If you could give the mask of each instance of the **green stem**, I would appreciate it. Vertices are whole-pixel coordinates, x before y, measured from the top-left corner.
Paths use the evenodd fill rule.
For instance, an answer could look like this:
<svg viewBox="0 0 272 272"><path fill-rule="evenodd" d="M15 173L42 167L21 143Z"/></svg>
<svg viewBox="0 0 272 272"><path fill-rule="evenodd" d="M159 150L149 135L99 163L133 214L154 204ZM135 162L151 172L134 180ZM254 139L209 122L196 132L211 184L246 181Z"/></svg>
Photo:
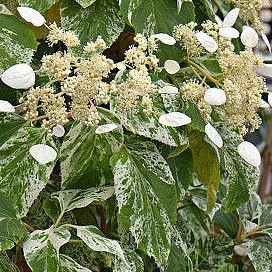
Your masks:
<svg viewBox="0 0 272 272"><path fill-rule="evenodd" d="M62 219L63 216L65 212L63 211L62 211L59 216L54 226L54 228L57 228Z"/></svg>

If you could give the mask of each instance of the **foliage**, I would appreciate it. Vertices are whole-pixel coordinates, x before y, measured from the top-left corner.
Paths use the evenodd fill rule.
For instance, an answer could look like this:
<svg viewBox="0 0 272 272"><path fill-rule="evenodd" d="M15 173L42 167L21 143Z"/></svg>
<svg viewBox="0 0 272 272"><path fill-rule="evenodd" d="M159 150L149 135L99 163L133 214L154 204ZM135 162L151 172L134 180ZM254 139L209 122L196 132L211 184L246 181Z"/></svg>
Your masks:
<svg viewBox="0 0 272 272"><path fill-rule="evenodd" d="M247 267L250 271L264 272L272 270L272 206L263 204L255 192L259 176L259 160L250 155L251 150L242 150L243 135L259 125L257 110L261 103L261 94L266 91L263 79L255 74L255 68L263 62L250 51L245 51L253 41L251 35L245 43L237 38L219 34L236 35L234 28L247 23L255 27L251 19L243 15L234 26L238 14L232 1L192 0L71 0L53 1L13 0L0 5L0 74L2 78L0 94L0 223L0 271L67 272L100 271L129 272L158 271L167 272L200 271L241 271ZM18 63L26 63L35 69L36 83L25 90L13 90L9 85L9 80L28 84L30 74L20 70L10 75L8 68ZM27 9L28 16L15 10L17 6L32 7L44 15L49 21L35 30L32 24L38 24L41 15ZM229 16L230 23L216 21L213 5L218 5L218 17ZM206 90L212 90L216 94L209 98ZM55 24L47 24L53 21L60 22L60 28ZM41 37L43 32L50 35Z"/></svg>

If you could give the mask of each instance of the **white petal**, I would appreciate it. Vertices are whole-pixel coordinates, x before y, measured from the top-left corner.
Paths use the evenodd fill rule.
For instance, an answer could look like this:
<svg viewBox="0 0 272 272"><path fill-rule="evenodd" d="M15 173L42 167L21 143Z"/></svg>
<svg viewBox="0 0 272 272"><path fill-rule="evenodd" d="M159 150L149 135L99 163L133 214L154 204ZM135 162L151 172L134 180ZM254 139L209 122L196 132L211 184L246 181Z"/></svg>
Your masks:
<svg viewBox="0 0 272 272"><path fill-rule="evenodd" d="M59 137L63 137L65 133L65 130L63 126L61 125L55 125L57 126L53 127L52 132L54 136Z"/></svg>
<svg viewBox="0 0 272 272"><path fill-rule="evenodd" d="M261 35L264 42L268 48L271 55L271 46L269 41L265 33L263 32L261 32Z"/></svg>
<svg viewBox="0 0 272 272"><path fill-rule="evenodd" d="M119 127L118 126L118 125L113 123L111 124L106 124L98 126L96 130L95 131L96 134L100 134L107 133Z"/></svg>
<svg viewBox="0 0 272 272"><path fill-rule="evenodd" d="M220 28L219 31L219 35L220 35L227 38L238 38L240 34L239 31L232 27L222 27L224 28Z"/></svg>
<svg viewBox="0 0 272 272"><path fill-rule="evenodd" d="M197 35L196 36L201 45L209 52L213 53L214 52L218 49L218 45L214 39L210 36L207 34L203 32L199 32L195 34Z"/></svg>
<svg viewBox="0 0 272 272"><path fill-rule="evenodd" d="M10 113L15 112L15 109L8 101L0 100L0 112L8 112Z"/></svg>
<svg viewBox="0 0 272 272"><path fill-rule="evenodd" d="M257 74L268 78L272 78L272 64L265 64L261 67L255 68L255 70Z"/></svg>
<svg viewBox="0 0 272 272"><path fill-rule="evenodd" d="M180 70L180 66L178 62L174 60L166 60L164 64L164 67L166 71L170 74L174 74L178 72Z"/></svg>
<svg viewBox="0 0 272 272"><path fill-rule="evenodd" d="M126 65L122 62L120 62L116 64L116 66L120 72L121 70L122 72L126 70Z"/></svg>
<svg viewBox="0 0 272 272"><path fill-rule="evenodd" d="M263 100L261 102L260 108L270 108L270 104Z"/></svg>
<svg viewBox="0 0 272 272"><path fill-rule="evenodd" d="M217 24L218 24L219 27L222 27L223 26L223 22L219 16L215 15L215 19Z"/></svg>
<svg viewBox="0 0 272 272"><path fill-rule="evenodd" d="M177 87L170 85L166 85L168 86L165 86L157 91L159 92L157 93L164 94L179 94L179 89Z"/></svg>
<svg viewBox="0 0 272 272"><path fill-rule="evenodd" d="M272 93L270 92L269 91L268 98L268 102L271 107L272 105Z"/></svg>
<svg viewBox="0 0 272 272"><path fill-rule="evenodd" d="M258 44L258 35L256 31L251 27L247 26L244 26L240 38L242 43L247 47L253 48L254 47Z"/></svg>
<svg viewBox="0 0 272 272"><path fill-rule="evenodd" d="M32 68L27 64L16 64L8 69L2 74L1 78L4 83L10 87L16 89L27 89L31 87L35 84L35 74Z"/></svg>
<svg viewBox="0 0 272 272"><path fill-rule="evenodd" d="M169 45L174 45L176 42L176 40L171 36L167 34L161 33L152 35L153 37L158 39L163 43Z"/></svg>
<svg viewBox="0 0 272 272"><path fill-rule="evenodd" d="M238 17L239 13L239 8L235 8L228 12L228 13L225 17L223 23L223 27L230 27L234 25Z"/></svg>
<svg viewBox="0 0 272 272"><path fill-rule="evenodd" d="M261 157L259 151L252 143L245 141L241 143L238 146L237 150L239 154L245 161L254 166L259 166L261 162Z"/></svg>
<svg viewBox="0 0 272 272"><path fill-rule="evenodd" d="M204 99L205 101L211 105L221 105L225 104L226 100L226 96L225 92L221 89L217 88L210 88L205 92Z"/></svg>
<svg viewBox="0 0 272 272"><path fill-rule="evenodd" d="M46 164L50 162L55 160L57 156L57 152L51 147L47 145L43 144L38 144L33 146L28 150L33 158L41 164Z"/></svg>
<svg viewBox="0 0 272 272"><path fill-rule="evenodd" d="M164 114L159 117L159 123L163 125L173 127L177 127L185 125L191 123L191 118L188 116L180 112L172 112L170 113Z"/></svg>
<svg viewBox="0 0 272 272"><path fill-rule="evenodd" d="M212 125L208 123L205 127L205 132L206 134L213 143L220 148L223 146L223 141L221 137L217 131Z"/></svg>
<svg viewBox="0 0 272 272"><path fill-rule="evenodd" d="M21 16L24 20L33 24L34 26L38 27L43 25L46 21L44 17L36 10L32 8L26 7L18 7L17 9Z"/></svg>

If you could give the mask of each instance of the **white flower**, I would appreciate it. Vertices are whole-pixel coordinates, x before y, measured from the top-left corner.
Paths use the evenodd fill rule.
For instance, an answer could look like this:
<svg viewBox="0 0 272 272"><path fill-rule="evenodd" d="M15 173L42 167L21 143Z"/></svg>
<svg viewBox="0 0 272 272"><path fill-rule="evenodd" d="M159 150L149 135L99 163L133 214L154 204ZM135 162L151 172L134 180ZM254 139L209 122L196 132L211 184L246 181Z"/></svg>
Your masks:
<svg viewBox="0 0 272 272"><path fill-rule="evenodd" d="M120 72L121 70L123 73L126 69L126 65L122 62L120 62L116 64L116 66Z"/></svg>
<svg viewBox="0 0 272 272"><path fill-rule="evenodd" d="M243 26L243 30L240 37L241 41L246 47L250 48L254 48L258 43L258 35L256 31L251 27L247 26Z"/></svg>
<svg viewBox="0 0 272 272"><path fill-rule="evenodd" d="M239 8L235 8L230 11L229 12L224 19L222 23L221 19L217 16L216 15L216 20L219 27L219 35L220 35L227 38L238 38L239 36L239 31L232 27L235 23L238 17L239 13Z"/></svg>
<svg viewBox="0 0 272 272"><path fill-rule="evenodd" d="M96 134L100 134L107 133L119 127L118 126L118 125L113 123L111 124L106 124L98 126L96 130L95 131Z"/></svg>
<svg viewBox="0 0 272 272"><path fill-rule="evenodd" d="M29 22L35 26L38 27L43 25L46 21L44 17L36 10L32 8L26 7L18 7L17 9L21 16L25 21Z"/></svg>
<svg viewBox="0 0 272 272"><path fill-rule="evenodd" d="M218 49L218 45L214 39L212 37L205 33L201 31L196 33L196 37L202 46L209 52L213 53Z"/></svg>
<svg viewBox="0 0 272 272"><path fill-rule="evenodd" d="M166 60L164 64L164 67L166 71L170 74L175 74L175 73L179 72L180 68L180 66L178 62L174 60Z"/></svg>
<svg viewBox="0 0 272 272"><path fill-rule="evenodd" d="M6 112L10 113L15 112L15 109L8 101L0 100L0 112Z"/></svg>
<svg viewBox="0 0 272 272"><path fill-rule="evenodd" d="M32 68L27 64L16 64L8 69L2 74L1 78L4 83L10 87L16 89L27 89L31 87L35 84L35 74Z"/></svg>
<svg viewBox="0 0 272 272"><path fill-rule="evenodd" d="M260 75L265 77L272 78L272 64L263 64L263 66L261 67L255 68L256 73Z"/></svg>
<svg viewBox="0 0 272 272"><path fill-rule="evenodd" d="M272 93L270 92L269 91L268 98L268 102L271 107L272 105Z"/></svg>
<svg viewBox="0 0 272 272"><path fill-rule="evenodd" d="M223 141L221 137L217 131L212 125L208 123L209 124L206 124L205 128L205 132L206 134L213 143L220 148L223 146Z"/></svg>
<svg viewBox="0 0 272 272"><path fill-rule="evenodd" d="M178 112L172 112L170 113L164 114L159 117L159 123L163 125L173 127L177 127L185 125L191 123L191 118L188 116L182 113Z"/></svg>
<svg viewBox="0 0 272 272"><path fill-rule="evenodd" d="M43 165L55 160L57 156L57 152L51 147L45 144L38 144L33 146L28 150L33 158L41 164L43 164Z"/></svg>
<svg viewBox="0 0 272 272"><path fill-rule="evenodd" d="M205 101L211 105L221 105L225 104L226 100L226 96L225 92L221 89L217 88L210 88L205 92L204 99Z"/></svg>
<svg viewBox="0 0 272 272"><path fill-rule="evenodd" d="M158 93L163 94L179 94L179 91L177 87L171 85L167 85L162 88L158 90Z"/></svg>
<svg viewBox="0 0 272 272"><path fill-rule="evenodd" d="M254 166L259 166L261 162L261 158L260 154L258 150L252 143L245 141L241 143L238 146L237 150L239 154L245 161Z"/></svg>
<svg viewBox="0 0 272 272"><path fill-rule="evenodd" d="M64 136L65 132L65 130L63 126L61 125L57 125L53 127L52 131L53 135L57 137L61 137Z"/></svg>
<svg viewBox="0 0 272 272"><path fill-rule="evenodd" d="M155 38L159 40L163 43L169 45L174 45L176 42L176 40L171 36L167 34L161 33L157 34L151 35Z"/></svg>

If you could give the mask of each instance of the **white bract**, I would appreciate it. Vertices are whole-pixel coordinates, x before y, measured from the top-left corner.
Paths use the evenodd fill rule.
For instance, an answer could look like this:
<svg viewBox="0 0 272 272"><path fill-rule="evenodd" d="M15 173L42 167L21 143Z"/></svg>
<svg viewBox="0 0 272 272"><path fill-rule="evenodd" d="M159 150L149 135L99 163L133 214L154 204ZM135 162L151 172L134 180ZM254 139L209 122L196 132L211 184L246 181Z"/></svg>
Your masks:
<svg viewBox="0 0 272 272"><path fill-rule="evenodd" d="M214 39L212 37L205 33L201 31L197 33L196 32L196 37L202 46L209 52L213 53L218 49L218 45Z"/></svg>
<svg viewBox="0 0 272 272"><path fill-rule="evenodd" d="M178 62L174 60L166 60L164 64L164 67L166 71L170 74L175 74L175 73L179 72L180 68L180 66Z"/></svg>
<svg viewBox="0 0 272 272"><path fill-rule="evenodd" d="M250 48L254 48L258 43L258 35L256 31L251 27L247 26L243 26L243 30L240 37L241 41L246 47Z"/></svg>
<svg viewBox="0 0 272 272"><path fill-rule="evenodd" d="M223 141L221 137L217 131L212 125L208 123L205 127L205 132L206 134L213 143L220 148L223 146Z"/></svg>
<svg viewBox="0 0 272 272"><path fill-rule="evenodd" d="M32 8L26 7L18 7L17 9L20 15L25 21L29 22L35 26L38 27L43 25L46 21L42 14L41 14L36 10Z"/></svg>
<svg viewBox="0 0 272 272"><path fill-rule="evenodd" d="M61 137L64 136L65 132L65 130L63 126L61 125L55 125L57 126L53 127L52 131L53 135L57 137Z"/></svg>
<svg viewBox="0 0 272 272"><path fill-rule="evenodd" d="M272 95L271 91L268 95L268 102L271 107L272 105Z"/></svg>
<svg viewBox="0 0 272 272"><path fill-rule="evenodd" d="M0 112L6 112L10 113L15 112L15 109L8 101L0 100Z"/></svg>
<svg viewBox="0 0 272 272"><path fill-rule="evenodd" d="M120 72L121 70L122 72L126 70L126 65L122 62L120 62L116 64L116 66Z"/></svg>
<svg viewBox="0 0 272 272"><path fill-rule="evenodd" d="M96 134L100 134L107 133L119 127L118 126L118 125L113 123L111 124L106 124L98 126L96 130L95 131Z"/></svg>
<svg viewBox="0 0 272 272"><path fill-rule="evenodd" d="M260 108L270 108L270 104L265 101L262 99L261 103Z"/></svg>
<svg viewBox="0 0 272 272"><path fill-rule="evenodd" d="M257 167L260 165L261 161L261 157L259 152L257 148L251 143L247 141L241 142L238 146L237 150L240 156L247 162L252 165Z"/></svg>
<svg viewBox="0 0 272 272"><path fill-rule="evenodd" d="M265 77L272 78L272 64L263 64L263 66L261 67L255 68L255 70L257 74Z"/></svg>
<svg viewBox="0 0 272 272"><path fill-rule="evenodd" d="M263 32L261 32L261 36L264 42L268 48L271 55L271 46L269 41L265 33Z"/></svg>
<svg viewBox="0 0 272 272"><path fill-rule="evenodd" d="M7 85L12 88L17 89L27 89L31 87L35 84L35 74L32 68L27 64L17 64L12 66L3 73L1 77L2 81Z"/></svg>
<svg viewBox="0 0 272 272"><path fill-rule="evenodd" d="M43 165L55 160L57 156L57 152L51 147L45 144L36 144L29 149L29 151L32 157L41 164L43 164Z"/></svg>
<svg viewBox="0 0 272 272"><path fill-rule="evenodd" d="M211 105L221 105L225 104L226 100L226 96L225 92L221 89L217 88L210 88L205 92L204 99L205 101Z"/></svg>
<svg viewBox="0 0 272 272"><path fill-rule="evenodd" d="M158 90L158 93L163 94L179 94L179 91L177 87L171 85L167 85L162 88Z"/></svg>
<svg viewBox="0 0 272 272"><path fill-rule="evenodd" d="M219 35L228 38L238 38L240 34L239 35L239 31L232 27L235 23L238 17L239 13L239 8L234 8L227 14L223 21L217 16L216 15L216 20L219 27Z"/></svg>
<svg viewBox="0 0 272 272"><path fill-rule="evenodd" d="M163 43L169 45L174 45L176 42L176 40L174 39L175 38L167 34L161 33L157 34L151 35L155 38L159 40Z"/></svg>
<svg viewBox="0 0 272 272"><path fill-rule="evenodd" d="M159 123L163 125L173 127L177 127L185 125L191 123L191 118L188 116L180 112L172 112L170 113L164 114L159 117Z"/></svg>

